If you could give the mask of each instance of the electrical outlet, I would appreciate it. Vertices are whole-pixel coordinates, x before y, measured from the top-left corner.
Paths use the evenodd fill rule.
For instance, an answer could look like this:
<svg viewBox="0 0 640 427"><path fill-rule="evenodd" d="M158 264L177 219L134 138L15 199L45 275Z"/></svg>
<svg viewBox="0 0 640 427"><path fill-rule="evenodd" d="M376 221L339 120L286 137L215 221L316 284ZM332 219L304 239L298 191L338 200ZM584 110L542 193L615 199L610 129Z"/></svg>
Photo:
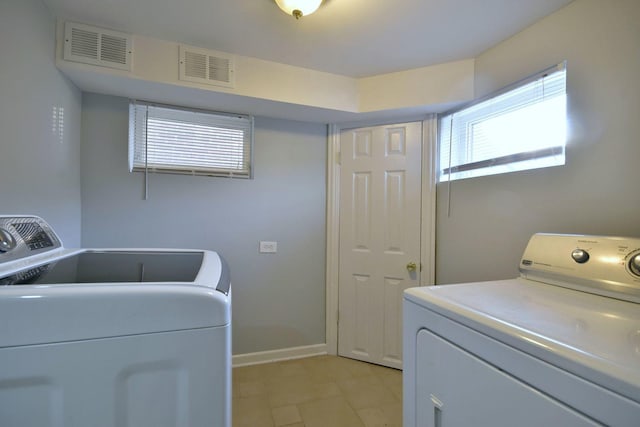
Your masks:
<svg viewBox="0 0 640 427"><path fill-rule="evenodd" d="M260 241L259 246L259 252L262 253L277 253L277 242L273 241Z"/></svg>

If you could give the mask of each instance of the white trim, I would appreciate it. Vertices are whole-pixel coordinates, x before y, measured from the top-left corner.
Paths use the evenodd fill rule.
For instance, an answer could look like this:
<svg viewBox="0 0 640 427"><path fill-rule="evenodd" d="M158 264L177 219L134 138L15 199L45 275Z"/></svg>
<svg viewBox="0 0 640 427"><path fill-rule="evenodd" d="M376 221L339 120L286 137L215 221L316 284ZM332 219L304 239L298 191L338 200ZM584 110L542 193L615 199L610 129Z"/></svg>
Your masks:
<svg viewBox="0 0 640 427"><path fill-rule="evenodd" d="M339 213L340 163L340 136L341 128L337 125L333 124L329 126L327 164L327 222L326 255L326 349L329 355L337 355L338 335L338 288L339 266Z"/></svg>
<svg viewBox="0 0 640 427"><path fill-rule="evenodd" d="M413 115L403 116L396 118L390 118L375 120L370 120L346 122L332 125L330 126L335 126L339 133L345 130L389 125L393 125L401 123L418 122L422 122L433 115L429 114L426 117L424 113L419 115Z"/></svg>
<svg viewBox="0 0 640 427"><path fill-rule="evenodd" d="M421 263L423 267L427 269L427 274L420 274L420 286L435 285L435 250L436 228L436 188L438 169L437 144L437 127L438 123L437 116L433 114L423 121L422 172L422 187L421 242Z"/></svg>
<svg viewBox="0 0 640 427"><path fill-rule="evenodd" d="M422 151L423 155L421 195L422 199L421 224L421 262L424 270L428 273L420 275L420 285L435 284L435 222L437 158L437 143L433 136L437 136L437 122L435 114L418 118L399 119L374 123L359 122L329 125L327 165L327 206L326 293L326 350L328 354L337 354L338 344L339 239L340 163L340 134L342 130L356 128L417 121L422 121L423 125Z"/></svg>
<svg viewBox="0 0 640 427"><path fill-rule="evenodd" d="M312 345L282 349L242 354L232 356L232 363L233 367L237 367L261 364L280 361L297 359L328 354L326 344L318 344Z"/></svg>

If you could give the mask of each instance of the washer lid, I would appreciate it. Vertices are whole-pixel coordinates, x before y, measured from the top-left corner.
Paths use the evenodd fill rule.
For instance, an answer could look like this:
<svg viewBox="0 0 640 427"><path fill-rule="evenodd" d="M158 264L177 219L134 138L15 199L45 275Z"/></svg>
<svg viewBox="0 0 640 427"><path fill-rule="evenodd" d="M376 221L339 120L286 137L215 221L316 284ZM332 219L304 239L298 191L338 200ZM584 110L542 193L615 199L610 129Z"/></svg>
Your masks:
<svg viewBox="0 0 640 427"><path fill-rule="evenodd" d="M553 364L627 396L640 396L640 305L633 303L549 285L525 279L510 280L415 288L409 289L404 293L406 299Z"/></svg>
<svg viewBox="0 0 640 427"><path fill-rule="evenodd" d="M12 272L5 286L0 286L0 312L3 320L0 324L0 348L7 347L61 342L212 327L227 327L231 320L231 299L228 293L228 274L222 258L214 251L146 250L126 250L84 251L77 255L43 260L38 264L33 264L22 282L32 280L36 283L11 284L10 277L18 277L25 271ZM178 257L185 268L178 272L170 272L171 264L168 260ZM51 265L51 279L38 283L39 278L48 276L49 271L45 271L43 276L38 276L38 268ZM84 263L81 259L95 257L97 262ZM144 261L146 267L141 268L138 261ZM146 280L139 280L141 272ZM84 269L91 265L94 271ZM29 280L29 274L35 275Z"/></svg>

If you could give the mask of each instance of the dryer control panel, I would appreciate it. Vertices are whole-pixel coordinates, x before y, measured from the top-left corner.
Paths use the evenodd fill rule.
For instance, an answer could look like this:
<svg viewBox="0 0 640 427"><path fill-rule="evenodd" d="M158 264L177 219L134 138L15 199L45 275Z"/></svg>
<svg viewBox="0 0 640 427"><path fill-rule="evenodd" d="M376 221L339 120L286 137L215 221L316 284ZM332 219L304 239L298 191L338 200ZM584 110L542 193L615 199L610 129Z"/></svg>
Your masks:
<svg viewBox="0 0 640 427"><path fill-rule="evenodd" d="M630 301L640 302L640 238L579 235L547 234L540 233L532 236L520 262L520 271L522 276L530 279Z"/></svg>
<svg viewBox="0 0 640 427"><path fill-rule="evenodd" d="M57 249L62 247L61 241L50 226L41 218L34 216L0 216L0 264Z"/></svg>

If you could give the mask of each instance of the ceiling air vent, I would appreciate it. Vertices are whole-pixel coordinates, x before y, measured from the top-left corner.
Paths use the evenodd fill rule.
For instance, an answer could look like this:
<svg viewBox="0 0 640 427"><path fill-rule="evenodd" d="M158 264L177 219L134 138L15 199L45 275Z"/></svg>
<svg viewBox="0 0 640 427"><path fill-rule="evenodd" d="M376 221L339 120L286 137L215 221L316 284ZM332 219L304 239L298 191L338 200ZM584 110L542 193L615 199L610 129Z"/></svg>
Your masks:
<svg viewBox="0 0 640 427"><path fill-rule="evenodd" d="M128 34L81 24L66 22L65 29L64 60L131 71L132 44L132 37Z"/></svg>
<svg viewBox="0 0 640 427"><path fill-rule="evenodd" d="M180 51L179 76L180 80L185 81L215 85L229 87L233 88L235 86L234 71L234 56L219 52L180 45Z"/></svg>

